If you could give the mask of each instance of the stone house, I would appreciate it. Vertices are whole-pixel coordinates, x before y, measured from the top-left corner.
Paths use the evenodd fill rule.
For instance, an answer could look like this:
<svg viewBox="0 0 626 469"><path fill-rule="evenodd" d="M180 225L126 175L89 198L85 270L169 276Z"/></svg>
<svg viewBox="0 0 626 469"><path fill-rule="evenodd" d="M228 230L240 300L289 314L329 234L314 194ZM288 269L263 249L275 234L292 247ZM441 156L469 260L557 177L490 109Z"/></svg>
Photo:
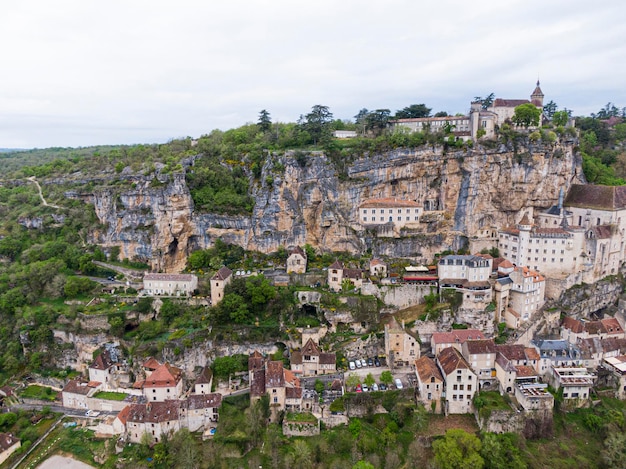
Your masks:
<svg viewBox="0 0 626 469"><path fill-rule="evenodd" d="M461 116L427 117L421 118L408 118L391 120L389 124L392 130L396 131L398 130L412 132L442 132L448 129L455 138L465 141L471 139L471 125L470 116L463 115Z"/></svg>
<svg viewBox="0 0 626 469"><path fill-rule="evenodd" d="M165 363L156 368L145 380L137 381L133 387L142 390L145 397L149 402L162 402L168 400L172 400L179 399L183 393L183 379L182 370Z"/></svg>
<svg viewBox="0 0 626 469"><path fill-rule="evenodd" d="M622 338L626 337L622 328L617 319L613 318L609 318L591 321L580 320L570 317L564 317L561 326L561 338L572 343L577 343L580 339L595 338L603 339L608 338Z"/></svg>
<svg viewBox="0 0 626 469"><path fill-rule="evenodd" d="M616 397L620 399L626 399L626 355L620 355L620 356L604 358L602 363L604 368L612 372L612 373L616 378L618 382L618 386L616 392Z"/></svg>
<svg viewBox="0 0 626 469"><path fill-rule="evenodd" d="M539 373L540 359L539 353L532 347L526 347L520 344L514 344L512 345L496 345L497 356L495 366L496 376L498 380L500 392L513 394L516 383L527 382L537 378Z"/></svg>
<svg viewBox="0 0 626 469"><path fill-rule="evenodd" d="M387 359L387 363L394 367L407 367L414 363L416 359L420 357L420 344L417 338L403 327L392 317L384 326L385 348L385 352Z"/></svg>
<svg viewBox="0 0 626 469"><path fill-rule="evenodd" d="M493 389L497 379L496 376L495 363L497 352L495 343L493 339L472 339L464 342L461 346L461 353L470 365L477 377L478 381L479 390L486 389L490 390Z"/></svg>
<svg viewBox="0 0 626 469"><path fill-rule="evenodd" d="M444 392L444 380L442 375L434 360L428 356L423 356L414 361L415 367L415 372L417 381L416 388L418 401L422 403L427 410L431 409L436 413L441 413L442 396Z"/></svg>
<svg viewBox="0 0 626 469"><path fill-rule="evenodd" d="M548 377L552 372L552 368L568 367L577 366L582 366L584 363L582 355L577 345L569 343L564 340L540 339L536 339L531 342L538 349L540 357L538 371L541 376Z"/></svg>
<svg viewBox="0 0 626 469"><path fill-rule="evenodd" d="M89 380L102 383L102 390L114 390L120 387L120 381L128 381L128 375L123 368L121 361L116 348L105 348L94 360L90 365L88 369L89 375Z"/></svg>
<svg viewBox="0 0 626 469"><path fill-rule="evenodd" d="M445 384L445 395L444 410L445 414L457 414L470 413L473 409L472 399L477 390L478 384L477 378L470 366L457 349L453 347L449 347L442 350L436 358L438 366L442 374Z"/></svg>
<svg viewBox="0 0 626 469"><path fill-rule="evenodd" d="M555 389L563 389L563 394L564 404L570 407L579 407L586 406L589 401L591 388L593 387L594 377L583 367L556 367L552 366L549 379Z"/></svg>
<svg viewBox="0 0 626 469"><path fill-rule="evenodd" d="M356 290L360 289L362 285L362 271L359 269L344 268L343 264L339 261L336 261L328 267L328 275L327 280L330 291L338 292L343 289L343 282L346 278Z"/></svg>
<svg viewBox="0 0 626 469"><path fill-rule="evenodd" d="M463 308L484 309L492 300L492 290L489 280L492 270L492 264L493 258L489 255L450 255L442 257L437 265L438 270L439 284L440 291L447 289L455 290L462 293L463 297Z"/></svg>
<svg viewBox="0 0 626 469"><path fill-rule="evenodd" d="M436 357L444 348L453 347L460 351L463 343L468 340L485 339L485 337L481 330L474 329L455 329L449 332L436 332L431 335L431 351Z"/></svg>
<svg viewBox="0 0 626 469"><path fill-rule="evenodd" d="M369 264L370 276L377 277L382 279L387 277L387 264L379 259L372 259Z"/></svg>
<svg viewBox="0 0 626 469"><path fill-rule="evenodd" d="M358 213L359 223L366 227L390 224L397 229L403 228L407 226L416 228L419 222L419 218L423 210L422 205L417 202L408 200L401 200L394 198L367 199L359 206Z"/></svg>
<svg viewBox="0 0 626 469"><path fill-rule="evenodd" d="M131 404L126 415L126 433L128 440L133 443L140 443L144 434L148 434L152 442L159 442L162 438L163 434L173 433L177 431L181 428L179 418L179 402L175 400L149 402L146 404Z"/></svg>
<svg viewBox="0 0 626 469"><path fill-rule="evenodd" d="M286 270L288 274L293 273L302 274L306 272L307 264L307 257L306 253L303 249L297 246L289 252L289 255L286 261Z"/></svg>
<svg viewBox="0 0 626 469"><path fill-rule="evenodd" d="M156 273L144 274L143 282L144 294L151 296L157 295L174 296L191 296L198 286L198 277L192 274L178 274Z"/></svg>
<svg viewBox="0 0 626 469"><path fill-rule="evenodd" d="M508 305L510 309L518 313L521 317L521 321L524 322L528 320L532 314L536 312L542 308L545 302L545 278L537 272L529 269L525 267L517 267L508 275L512 281L509 294L509 301Z"/></svg>
<svg viewBox="0 0 626 469"><path fill-rule="evenodd" d="M4 463L15 451L21 447L21 441L13 435L9 433L0 433L0 464Z"/></svg>
<svg viewBox="0 0 626 469"><path fill-rule="evenodd" d="M199 395L204 394L209 394L211 393L213 374L210 368L205 366L202 369L194 384L194 392Z"/></svg>
<svg viewBox="0 0 626 469"><path fill-rule="evenodd" d="M336 372L336 354L321 352L319 346L310 337L303 346L301 351L293 351L291 355L291 371L297 374L301 374L304 376L311 376Z"/></svg>
<svg viewBox="0 0 626 469"><path fill-rule="evenodd" d="M212 305L216 305L223 299L225 287L232 281L232 271L228 267L222 266L218 271L210 280L211 288L211 301Z"/></svg>
<svg viewBox="0 0 626 469"><path fill-rule="evenodd" d="M68 382L61 391L63 407L84 410L89 408L88 403L90 398L100 389L101 383L93 381L85 381L81 379L73 379Z"/></svg>
<svg viewBox="0 0 626 469"><path fill-rule="evenodd" d="M536 381L530 381L528 382L524 382L516 383L514 393L515 398L525 411L542 410L552 410L554 406L554 397L548 390L548 385L544 383L540 383Z"/></svg>
<svg viewBox="0 0 626 469"><path fill-rule="evenodd" d="M221 405L222 395L218 393L211 393L207 394L192 394L180 402L179 412L180 428L187 428L190 432L194 432L204 428L205 429L211 426L215 426L219 418L218 410Z"/></svg>

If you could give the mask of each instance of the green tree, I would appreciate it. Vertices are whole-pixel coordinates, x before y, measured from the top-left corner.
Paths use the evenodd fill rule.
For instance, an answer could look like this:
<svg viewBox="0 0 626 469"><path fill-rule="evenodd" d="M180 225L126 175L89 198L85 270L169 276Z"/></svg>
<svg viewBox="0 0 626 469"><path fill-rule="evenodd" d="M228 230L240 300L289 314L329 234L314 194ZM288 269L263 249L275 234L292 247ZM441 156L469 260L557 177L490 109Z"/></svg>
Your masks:
<svg viewBox="0 0 626 469"><path fill-rule="evenodd" d="M556 111L552 116L552 121L554 125L558 127L560 126L564 126L568 123L569 119L569 115L568 115L567 111L563 110L561 111Z"/></svg>
<svg viewBox="0 0 626 469"><path fill-rule="evenodd" d="M373 373L368 373L364 380L364 384L371 388L372 386L375 382L375 380L372 374Z"/></svg>
<svg viewBox="0 0 626 469"><path fill-rule="evenodd" d="M556 113L558 108L557 104L553 101L552 100L543 106L543 111L547 118L549 119L553 119L554 114Z"/></svg>
<svg viewBox="0 0 626 469"><path fill-rule="evenodd" d="M523 460L519 449L514 442L515 435L508 433L503 434L485 433L482 437L482 446L480 453L484 460L486 469L525 469L527 466Z"/></svg>
<svg viewBox="0 0 626 469"><path fill-rule="evenodd" d="M346 387L350 388L354 388L361 383L360 377L356 374L355 373L351 373L345 381Z"/></svg>
<svg viewBox="0 0 626 469"><path fill-rule="evenodd" d="M626 434L621 431L610 431L604 442L604 448L601 453L601 459L606 465L606 467L613 468L622 468L626 467Z"/></svg>
<svg viewBox="0 0 626 469"><path fill-rule="evenodd" d="M392 371L386 370L381 373L380 379L381 383L388 385L390 385L393 381L393 376L391 372Z"/></svg>
<svg viewBox="0 0 626 469"><path fill-rule="evenodd" d="M271 121L270 114L267 110L263 109L259 114L259 118L257 124L259 128L262 132L267 132L271 130L271 126L272 122Z"/></svg>
<svg viewBox="0 0 626 469"><path fill-rule="evenodd" d="M436 464L439 469L482 469L484 466L484 461L480 453L482 446L479 438L461 429L451 429L446 431L444 437L433 442L432 446L435 456L435 460Z"/></svg>
<svg viewBox="0 0 626 469"><path fill-rule="evenodd" d="M352 469L375 469L375 467L370 463L366 461L361 460L352 466Z"/></svg>
<svg viewBox="0 0 626 469"><path fill-rule="evenodd" d="M531 103L527 103L519 105L515 108L514 113L512 120L516 125L519 125L524 127L535 126L539 125L541 114L541 110Z"/></svg>
<svg viewBox="0 0 626 469"><path fill-rule="evenodd" d="M495 98L495 93L491 92L487 97L483 98L479 96L475 97L473 101L476 102L481 103L481 107L485 110L492 106L493 103Z"/></svg>
<svg viewBox="0 0 626 469"><path fill-rule="evenodd" d="M329 140L331 135L331 124L333 120L333 115L330 111L328 106L318 105L314 105L312 108L310 113L300 117L299 124L311 137L315 146L319 142L323 142Z"/></svg>
<svg viewBox="0 0 626 469"><path fill-rule="evenodd" d="M420 118L429 117L432 109L427 107L425 104L413 104L395 112L395 119L416 118Z"/></svg>
<svg viewBox="0 0 626 469"><path fill-rule="evenodd" d="M366 116L365 123L366 130L372 131L375 136L380 135L387 127L390 115L390 109L378 109L371 112Z"/></svg>
<svg viewBox="0 0 626 469"><path fill-rule="evenodd" d="M321 396L324 390L325 390L325 386L323 382L319 379L316 379L314 384L314 388L317 393Z"/></svg>

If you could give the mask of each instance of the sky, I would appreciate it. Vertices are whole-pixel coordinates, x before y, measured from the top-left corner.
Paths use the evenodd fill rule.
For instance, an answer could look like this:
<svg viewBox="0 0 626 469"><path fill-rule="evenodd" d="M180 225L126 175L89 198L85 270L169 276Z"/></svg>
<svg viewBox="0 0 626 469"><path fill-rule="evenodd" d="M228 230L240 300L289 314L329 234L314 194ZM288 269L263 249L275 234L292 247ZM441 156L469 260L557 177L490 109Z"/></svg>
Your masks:
<svg viewBox="0 0 626 469"><path fill-rule="evenodd" d="M259 111L267 109L273 121L294 122L318 103L329 107L335 118L352 119L361 108L392 110L423 102L435 112L467 113L471 99L493 93L499 98L528 99L539 78L546 102L553 100L561 108L573 109L575 115L590 115L609 102L626 107L626 3L622 0L585 1L573 0L439 1L394 0L380 1L240 0L108 0L21 0L2 2L0 14L0 148L73 147L110 144L163 143L176 137L199 137L217 128L225 130L258 120Z"/></svg>

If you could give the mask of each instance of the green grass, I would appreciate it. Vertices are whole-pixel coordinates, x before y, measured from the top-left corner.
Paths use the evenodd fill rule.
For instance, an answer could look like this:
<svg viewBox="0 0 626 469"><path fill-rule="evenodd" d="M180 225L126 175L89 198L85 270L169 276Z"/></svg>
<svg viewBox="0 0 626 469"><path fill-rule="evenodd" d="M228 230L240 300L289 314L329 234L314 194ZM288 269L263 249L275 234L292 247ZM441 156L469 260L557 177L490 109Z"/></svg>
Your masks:
<svg viewBox="0 0 626 469"><path fill-rule="evenodd" d="M317 422L317 418L309 412L297 413L290 412L286 415L285 420L292 422L300 422L315 423Z"/></svg>
<svg viewBox="0 0 626 469"><path fill-rule="evenodd" d="M20 397L24 398L37 399L49 401L54 401L56 398L57 392L50 388L42 386L36 385L31 385L19 393Z"/></svg>
<svg viewBox="0 0 626 469"><path fill-rule="evenodd" d="M93 397L96 398L117 401L123 401L127 396L128 395L124 393L112 392L101 391L96 393Z"/></svg>

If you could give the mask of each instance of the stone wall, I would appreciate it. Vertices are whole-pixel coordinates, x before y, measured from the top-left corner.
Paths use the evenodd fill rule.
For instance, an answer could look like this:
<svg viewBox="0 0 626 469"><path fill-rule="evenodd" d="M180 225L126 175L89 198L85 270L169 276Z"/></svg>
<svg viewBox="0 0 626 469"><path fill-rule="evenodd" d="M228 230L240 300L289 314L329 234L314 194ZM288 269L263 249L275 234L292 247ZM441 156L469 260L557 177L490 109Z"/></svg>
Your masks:
<svg viewBox="0 0 626 469"><path fill-rule="evenodd" d="M380 286L370 283L364 283L361 290L364 295L372 295L382 300L386 305L395 307L399 309L403 309L423 302L423 298L430 293L431 287L426 285L405 284L391 285L384 285Z"/></svg>
<svg viewBox="0 0 626 469"><path fill-rule="evenodd" d="M320 434L320 421L318 420L314 423L310 422L292 421L288 421L286 418L283 422L283 434L286 436L314 436Z"/></svg>
<svg viewBox="0 0 626 469"><path fill-rule="evenodd" d="M479 427L483 432L503 433L507 432L514 433L519 433L530 439L551 437L553 433L553 409L530 411L516 411L512 410L495 410L491 412L488 418L484 419L479 416L479 412L475 410L475 416Z"/></svg>

